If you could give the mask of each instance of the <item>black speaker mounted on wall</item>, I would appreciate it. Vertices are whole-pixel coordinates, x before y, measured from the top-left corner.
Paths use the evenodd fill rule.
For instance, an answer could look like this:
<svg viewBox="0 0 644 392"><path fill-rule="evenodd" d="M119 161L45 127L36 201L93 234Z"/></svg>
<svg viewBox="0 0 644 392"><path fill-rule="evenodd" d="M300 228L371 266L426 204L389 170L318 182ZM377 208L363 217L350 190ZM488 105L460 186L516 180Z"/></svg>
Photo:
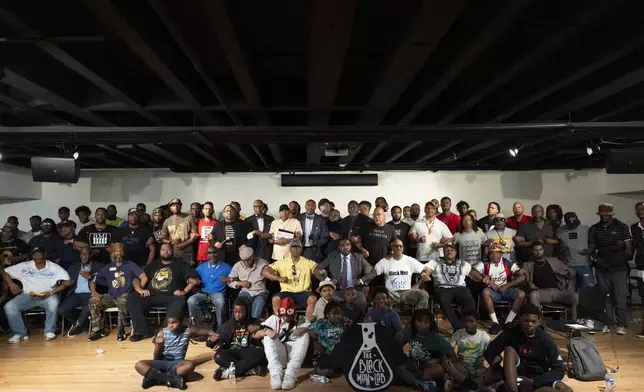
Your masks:
<svg viewBox="0 0 644 392"><path fill-rule="evenodd" d="M628 150L612 150L608 151L608 158L606 164L606 172L609 174L639 174L644 173L644 149L633 150L635 149L630 149Z"/></svg>
<svg viewBox="0 0 644 392"><path fill-rule="evenodd" d="M351 186L378 186L378 174L309 174L295 175L290 174L288 175L281 175L281 187L295 187L299 186L304 187L328 187Z"/></svg>
<svg viewBox="0 0 644 392"><path fill-rule="evenodd" d="M80 175L80 162L72 158L50 157L31 157L31 163L32 175L33 181L38 182L72 183L77 183Z"/></svg>

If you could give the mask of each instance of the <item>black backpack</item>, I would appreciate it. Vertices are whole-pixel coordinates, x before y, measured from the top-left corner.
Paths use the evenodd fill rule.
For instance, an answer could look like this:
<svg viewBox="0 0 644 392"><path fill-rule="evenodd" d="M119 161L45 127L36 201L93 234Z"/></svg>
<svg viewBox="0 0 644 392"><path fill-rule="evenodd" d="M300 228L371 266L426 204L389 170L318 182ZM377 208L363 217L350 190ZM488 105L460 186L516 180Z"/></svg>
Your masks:
<svg viewBox="0 0 644 392"><path fill-rule="evenodd" d="M208 307L200 307L198 311L194 314L192 319L191 324L196 327L201 329L214 330L214 328L216 321L213 314ZM192 340L200 342L205 342L208 338L208 336L193 336Z"/></svg>

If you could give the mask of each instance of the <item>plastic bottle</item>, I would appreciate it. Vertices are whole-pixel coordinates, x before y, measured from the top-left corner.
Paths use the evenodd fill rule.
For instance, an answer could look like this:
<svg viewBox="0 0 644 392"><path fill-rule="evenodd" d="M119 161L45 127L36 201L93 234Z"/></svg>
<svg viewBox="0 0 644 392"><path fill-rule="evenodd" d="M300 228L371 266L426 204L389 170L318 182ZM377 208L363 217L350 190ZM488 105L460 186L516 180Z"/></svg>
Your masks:
<svg viewBox="0 0 644 392"><path fill-rule="evenodd" d="M320 375L311 375L310 378L311 381L315 383L326 384L326 383L330 383L330 381L327 377Z"/></svg>
<svg viewBox="0 0 644 392"><path fill-rule="evenodd" d="M234 363L232 361L227 371L228 373L228 378L230 383L232 384L236 384L236 368Z"/></svg>
<svg viewBox="0 0 644 392"><path fill-rule="evenodd" d="M611 373L607 370L605 377L604 384L605 388L605 392L614 392L615 388L615 382L614 378Z"/></svg>

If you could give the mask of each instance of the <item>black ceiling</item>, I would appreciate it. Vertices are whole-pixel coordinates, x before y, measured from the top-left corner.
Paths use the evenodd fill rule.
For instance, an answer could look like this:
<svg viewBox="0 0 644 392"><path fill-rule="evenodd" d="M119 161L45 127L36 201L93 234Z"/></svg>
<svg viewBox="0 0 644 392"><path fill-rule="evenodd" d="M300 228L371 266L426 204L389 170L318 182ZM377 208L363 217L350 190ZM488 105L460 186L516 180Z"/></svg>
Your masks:
<svg viewBox="0 0 644 392"><path fill-rule="evenodd" d="M0 84L0 147L3 162L28 167L31 155L79 153L83 168L168 167L178 171L265 171L425 169L531 169L603 167L608 149L628 148L644 140L644 123L626 123L644 119L644 4L639 0L475 0L320 0L314 1L292 0L78 0L58 1L4 0L0 5L0 66L5 72ZM348 157L325 157L324 148L348 147ZM508 152L512 147L520 150L514 159ZM595 149L589 157L586 147Z"/></svg>

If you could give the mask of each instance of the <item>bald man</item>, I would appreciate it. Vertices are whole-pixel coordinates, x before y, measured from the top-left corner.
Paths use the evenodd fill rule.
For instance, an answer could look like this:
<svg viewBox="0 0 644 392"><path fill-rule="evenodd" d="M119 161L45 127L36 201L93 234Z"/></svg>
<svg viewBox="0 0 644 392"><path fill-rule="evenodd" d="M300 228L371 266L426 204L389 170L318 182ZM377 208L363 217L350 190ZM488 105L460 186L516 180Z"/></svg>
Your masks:
<svg viewBox="0 0 644 392"><path fill-rule="evenodd" d="M507 222L507 226L517 231L521 225L532 220L535 219L531 216L524 215L524 205L518 201L514 203L512 208L514 215L508 218L506 222Z"/></svg>

